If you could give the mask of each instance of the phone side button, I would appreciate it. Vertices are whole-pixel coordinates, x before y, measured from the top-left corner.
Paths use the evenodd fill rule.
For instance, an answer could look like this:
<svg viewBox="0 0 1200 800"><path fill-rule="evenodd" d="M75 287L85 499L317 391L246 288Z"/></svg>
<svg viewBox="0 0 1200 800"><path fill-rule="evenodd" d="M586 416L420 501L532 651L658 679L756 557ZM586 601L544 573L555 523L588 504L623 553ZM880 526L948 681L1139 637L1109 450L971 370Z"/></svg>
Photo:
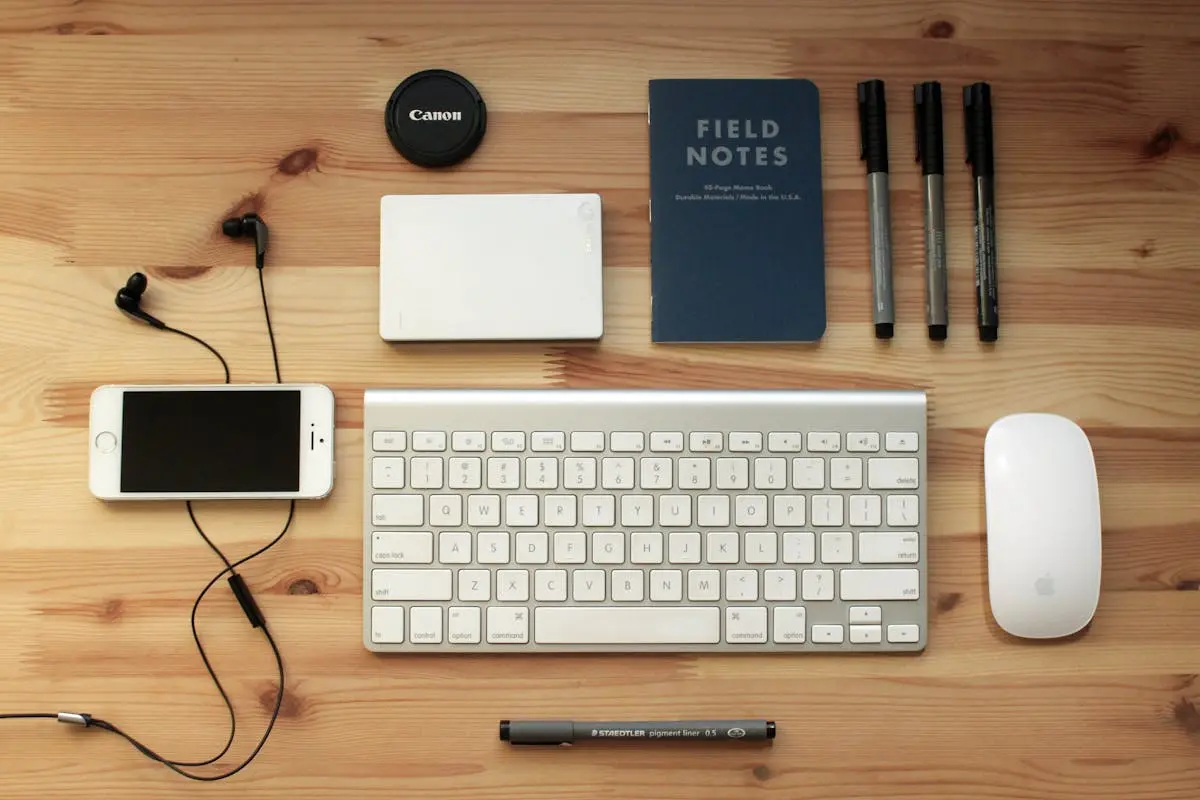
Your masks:
<svg viewBox="0 0 1200 800"><path fill-rule="evenodd" d="M115 434L105 431L98 434L95 439L95 444L98 450L104 454L110 454L116 449L117 441Z"/></svg>

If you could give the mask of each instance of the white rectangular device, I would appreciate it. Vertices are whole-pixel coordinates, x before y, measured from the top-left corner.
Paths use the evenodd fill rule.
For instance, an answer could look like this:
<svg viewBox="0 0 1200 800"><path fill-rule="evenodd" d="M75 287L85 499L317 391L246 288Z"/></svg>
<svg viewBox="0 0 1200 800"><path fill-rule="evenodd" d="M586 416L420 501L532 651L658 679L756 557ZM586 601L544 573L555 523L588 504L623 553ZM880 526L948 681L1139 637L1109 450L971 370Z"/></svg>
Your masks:
<svg viewBox="0 0 1200 800"><path fill-rule="evenodd" d="M227 499L314 499L326 496L332 489L334 470L334 396L329 387L317 384L109 385L97 387L90 398L89 483L93 495L104 500Z"/></svg>
<svg viewBox="0 0 1200 800"><path fill-rule="evenodd" d="M379 331L387 341L595 340L603 333L602 243L601 200L598 194L449 194L445 195L388 195L381 200Z"/></svg>

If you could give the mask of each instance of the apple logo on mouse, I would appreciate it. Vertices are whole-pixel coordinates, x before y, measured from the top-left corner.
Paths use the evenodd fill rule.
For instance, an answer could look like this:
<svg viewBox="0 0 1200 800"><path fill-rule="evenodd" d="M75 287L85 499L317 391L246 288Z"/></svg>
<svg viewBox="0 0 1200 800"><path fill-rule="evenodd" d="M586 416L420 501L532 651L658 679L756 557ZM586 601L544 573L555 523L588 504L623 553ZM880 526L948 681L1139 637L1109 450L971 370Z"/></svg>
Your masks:
<svg viewBox="0 0 1200 800"><path fill-rule="evenodd" d="M1037 579L1034 584L1036 593L1041 596L1053 596L1055 592L1054 579L1048 572Z"/></svg>

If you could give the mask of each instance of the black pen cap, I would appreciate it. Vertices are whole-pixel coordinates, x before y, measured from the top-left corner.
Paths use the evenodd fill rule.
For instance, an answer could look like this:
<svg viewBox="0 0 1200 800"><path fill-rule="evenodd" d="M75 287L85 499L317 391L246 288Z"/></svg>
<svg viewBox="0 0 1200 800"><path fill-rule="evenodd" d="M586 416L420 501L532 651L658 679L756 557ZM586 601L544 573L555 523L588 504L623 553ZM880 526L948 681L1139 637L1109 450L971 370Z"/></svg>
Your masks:
<svg viewBox="0 0 1200 800"><path fill-rule="evenodd" d="M888 160L885 85L882 80L875 79L859 83L857 87L857 94L860 125L860 159L867 161L867 173L888 172Z"/></svg>
<svg viewBox="0 0 1200 800"><path fill-rule="evenodd" d="M980 82L965 87L963 100L966 150L966 162L971 165L974 177L992 177L994 173L994 164L991 93L989 84Z"/></svg>
<svg viewBox="0 0 1200 800"><path fill-rule="evenodd" d="M916 155L916 161L922 164L922 175L944 175L943 120L941 84L934 81L914 85L914 104Z"/></svg>

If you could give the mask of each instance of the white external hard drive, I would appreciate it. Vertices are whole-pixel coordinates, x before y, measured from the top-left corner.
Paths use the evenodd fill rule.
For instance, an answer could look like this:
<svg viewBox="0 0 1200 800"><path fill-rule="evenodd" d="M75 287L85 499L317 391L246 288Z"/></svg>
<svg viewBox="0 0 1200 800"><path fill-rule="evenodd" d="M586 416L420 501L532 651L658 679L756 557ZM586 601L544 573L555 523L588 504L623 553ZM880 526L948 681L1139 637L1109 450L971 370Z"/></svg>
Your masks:
<svg viewBox="0 0 1200 800"><path fill-rule="evenodd" d="M448 195L388 195L381 202L380 267L380 336L389 341L567 340L600 338L603 331L601 200L598 194L522 194Z"/></svg>

